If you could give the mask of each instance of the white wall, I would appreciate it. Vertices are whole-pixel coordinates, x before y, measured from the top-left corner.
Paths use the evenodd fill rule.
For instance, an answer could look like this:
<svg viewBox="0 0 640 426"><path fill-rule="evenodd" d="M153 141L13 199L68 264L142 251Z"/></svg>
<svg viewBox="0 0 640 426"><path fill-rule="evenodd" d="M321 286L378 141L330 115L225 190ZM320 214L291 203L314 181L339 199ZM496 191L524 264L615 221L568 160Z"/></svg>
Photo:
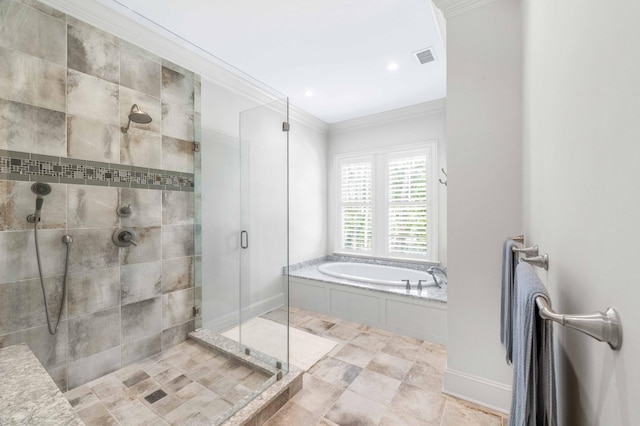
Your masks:
<svg viewBox="0 0 640 426"><path fill-rule="evenodd" d="M448 312L448 357L444 386L445 391L503 410L508 410L510 400L511 368L506 365L504 351L499 340L501 261L502 243L507 236L522 233L521 208L521 137L521 19L519 1L497 0L447 20L448 75L447 120L446 131L449 173L448 200L448 269L449 275Z"/></svg>
<svg viewBox="0 0 640 426"><path fill-rule="evenodd" d="M327 198L327 169L328 165L327 154L327 134L325 129L317 129L292 120L290 134L290 235L290 263L293 264L326 255L328 227L326 206Z"/></svg>
<svg viewBox="0 0 640 426"><path fill-rule="evenodd" d="M640 206L640 142L640 77L640 3L631 1L603 2L528 0L524 15L526 27L525 52L525 158L528 177L525 181L524 228L528 237L550 256L549 273L539 273L550 292L556 311L566 313L587 313L613 306L620 312L624 336L621 350L615 353L606 345L570 329L555 325L557 345L560 424L603 425L640 425L640 287L637 274Z"/></svg>
<svg viewBox="0 0 640 426"><path fill-rule="evenodd" d="M282 111L258 107L261 103L241 95L210 80L203 79L202 84L202 215L203 323L218 328L236 324L238 318L240 267L239 236L242 210L240 196L240 174L239 115L243 112L243 139L248 141L251 148L247 161L251 189L249 207L251 213L250 234L251 258L246 260L250 263L250 284L245 283L242 296L243 306L251 306L257 313L276 306L283 301L282 268L286 263L286 155L285 134L281 131ZM290 145L290 263L325 255L326 243L326 135L322 123L308 118L303 122L294 118L291 122Z"/></svg>
<svg viewBox="0 0 640 426"><path fill-rule="evenodd" d="M334 177L334 159L336 155L345 153L382 148L434 140L438 141L438 177L444 178L439 168L447 168L447 150L445 142L445 100L439 100L431 102L330 125L328 152L329 191L328 208L331 212L334 198L332 184ZM447 265L447 189L442 185L438 184L439 220L439 238L438 253L440 264ZM327 252L332 253L333 239L329 234L327 244ZM332 218L330 214L329 221L331 227Z"/></svg>

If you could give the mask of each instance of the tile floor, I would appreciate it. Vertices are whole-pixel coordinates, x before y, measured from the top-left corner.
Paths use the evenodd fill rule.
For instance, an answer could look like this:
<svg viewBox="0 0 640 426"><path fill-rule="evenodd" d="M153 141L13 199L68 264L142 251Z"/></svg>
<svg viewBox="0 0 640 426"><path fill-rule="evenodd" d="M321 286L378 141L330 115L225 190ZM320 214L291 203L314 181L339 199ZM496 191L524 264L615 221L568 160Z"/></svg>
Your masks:
<svg viewBox="0 0 640 426"><path fill-rule="evenodd" d="M65 393L67 398L80 418L88 425L214 425L217 419L228 417L233 406L267 380L268 376L222 354L190 341L186 341L161 354L122 369ZM159 389L168 394L152 404L144 398Z"/></svg>
<svg viewBox="0 0 640 426"><path fill-rule="evenodd" d="M399 426L428 425L453 426L488 425L503 426L507 424L507 416L443 394L441 390L446 358L446 347L350 322L290 307L289 317L292 327L336 341L338 345L304 374L304 387L267 422L265 426L349 426L362 425ZM193 342L187 341L161 354L69 391L65 395L86 425L198 425L212 424L238 401L266 380L267 376ZM276 310L262 316L281 323L286 322L286 311ZM168 395L152 404L143 398L159 388Z"/></svg>
<svg viewBox="0 0 640 426"><path fill-rule="evenodd" d="M342 426L371 425L389 426L438 425L444 426L491 425L499 426L507 424L507 416L441 393L444 368L446 363L446 348L443 346L306 311L290 308L290 326L334 340L340 344L304 374L304 388L295 396L267 422L265 426L301 426L312 425L325 426L338 425ZM283 315L275 312L264 316L275 320L281 319Z"/></svg>

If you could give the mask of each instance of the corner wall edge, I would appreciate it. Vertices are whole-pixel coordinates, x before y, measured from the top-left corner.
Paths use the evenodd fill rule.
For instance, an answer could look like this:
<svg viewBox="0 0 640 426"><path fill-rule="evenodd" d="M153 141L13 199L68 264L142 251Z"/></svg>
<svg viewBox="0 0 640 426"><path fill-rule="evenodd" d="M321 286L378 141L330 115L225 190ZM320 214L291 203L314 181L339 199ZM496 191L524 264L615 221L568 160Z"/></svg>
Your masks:
<svg viewBox="0 0 640 426"><path fill-rule="evenodd" d="M447 367L444 372L443 393L460 398L502 413L508 414L510 410L512 389L510 386L481 377L451 369Z"/></svg>
<svg viewBox="0 0 640 426"><path fill-rule="evenodd" d="M447 19L451 18L469 11L483 5L491 2L496 0L432 0L435 6L439 8Z"/></svg>

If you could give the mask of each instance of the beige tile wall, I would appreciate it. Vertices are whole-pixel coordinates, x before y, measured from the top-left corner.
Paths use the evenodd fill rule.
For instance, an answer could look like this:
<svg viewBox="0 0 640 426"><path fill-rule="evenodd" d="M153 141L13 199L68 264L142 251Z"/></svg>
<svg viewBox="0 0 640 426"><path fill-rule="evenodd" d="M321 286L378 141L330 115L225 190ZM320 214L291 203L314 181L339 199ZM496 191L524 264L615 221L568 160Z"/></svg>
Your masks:
<svg viewBox="0 0 640 426"><path fill-rule="evenodd" d="M181 342L194 327L192 309L194 302L194 192L138 188L128 182L109 182L70 175L79 184L68 184L60 178L0 173L0 347L23 342L27 343L64 391L152 355ZM199 76L124 41L32 0L0 0L3 22L0 32L0 155L19 158L42 154L57 157L60 164L70 158L98 162L97 167L124 165L168 171L177 175L194 173L192 145L198 132L193 129L200 87ZM52 337L47 331L37 267L32 226L26 222L26 215L33 213L35 197L29 187L37 179L52 182L52 192L45 197L39 233L43 267L52 316L56 315L61 298L65 248L60 239L65 233L75 238L71 248L66 302L58 334ZM132 226L137 233L139 247L119 248L110 241L113 231L120 226ZM148 124L132 123L128 134L120 131L134 102L154 120ZM130 218L117 217L116 208L129 204L134 212Z"/></svg>

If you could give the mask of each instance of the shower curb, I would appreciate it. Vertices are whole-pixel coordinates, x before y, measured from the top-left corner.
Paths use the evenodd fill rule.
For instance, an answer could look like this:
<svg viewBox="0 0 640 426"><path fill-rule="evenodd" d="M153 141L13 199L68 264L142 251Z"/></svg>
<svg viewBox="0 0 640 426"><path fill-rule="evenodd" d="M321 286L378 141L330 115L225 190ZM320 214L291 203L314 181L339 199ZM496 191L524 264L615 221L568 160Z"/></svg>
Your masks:
<svg viewBox="0 0 640 426"><path fill-rule="evenodd" d="M289 371L281 376L281 371L273 367L267 356L260 356L255 353L246 356L239 343L206 329L202 329L189 333L189 339L202 345L223 353L227 356L273 376L268 380L271 384L259 394L252 399L247 404L246 399L236 405L244 406L222 423L226 426L262 426L303 387L303 370L289 363ZM280 374L281 378L277 379Z"/></svg>

